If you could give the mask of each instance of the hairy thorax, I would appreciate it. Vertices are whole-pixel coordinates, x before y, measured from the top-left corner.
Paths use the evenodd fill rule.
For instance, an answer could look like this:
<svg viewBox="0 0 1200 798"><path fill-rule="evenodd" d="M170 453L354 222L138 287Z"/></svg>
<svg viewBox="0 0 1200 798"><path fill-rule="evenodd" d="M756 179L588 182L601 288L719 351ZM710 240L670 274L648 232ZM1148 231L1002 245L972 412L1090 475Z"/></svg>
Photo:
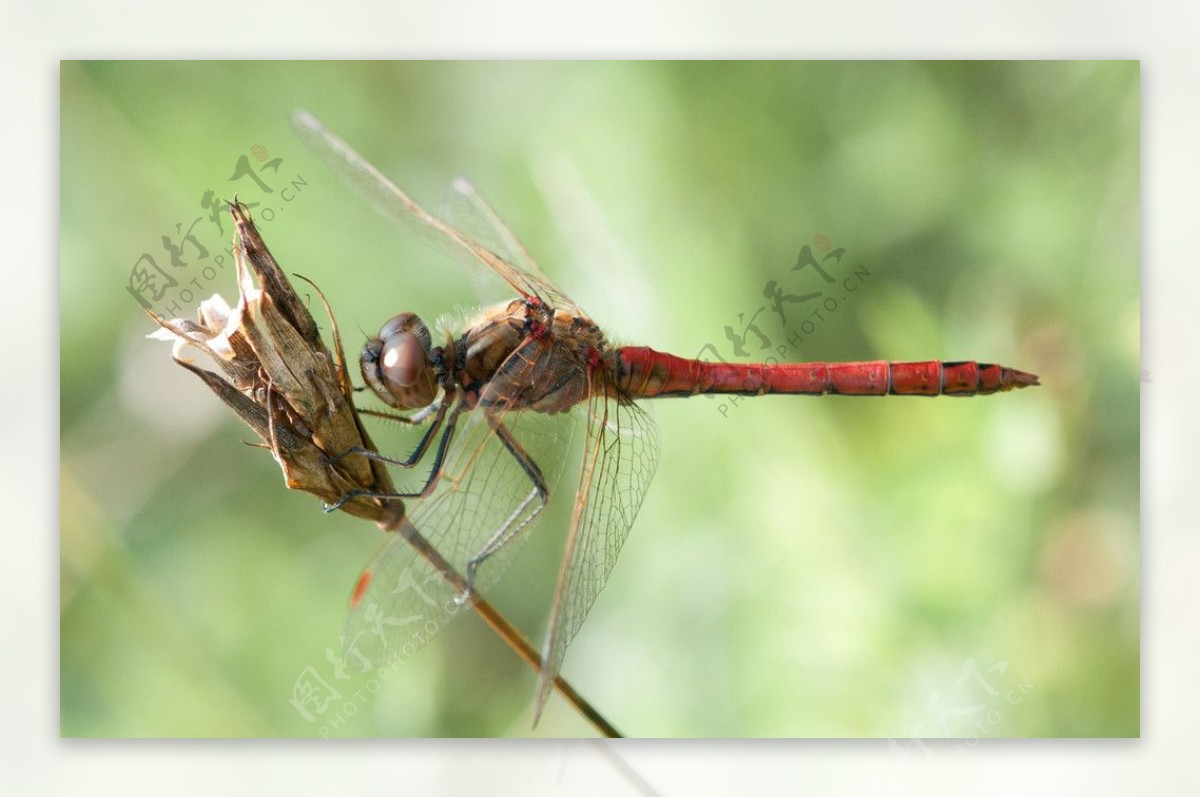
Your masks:
<svg viewBox="0 0 1200 798"><path fill-rule="evenodd" d="M485 309L468 322L465 333L454 343L461 369L455 380L476 401L483 406L510 409L528 409L550 413L564 411L585 400L592 390L604 391L608 381L605 377L608 350L603 334L591 319L581 314L560 310L553 311L535 300L517 299Z"/></svg>

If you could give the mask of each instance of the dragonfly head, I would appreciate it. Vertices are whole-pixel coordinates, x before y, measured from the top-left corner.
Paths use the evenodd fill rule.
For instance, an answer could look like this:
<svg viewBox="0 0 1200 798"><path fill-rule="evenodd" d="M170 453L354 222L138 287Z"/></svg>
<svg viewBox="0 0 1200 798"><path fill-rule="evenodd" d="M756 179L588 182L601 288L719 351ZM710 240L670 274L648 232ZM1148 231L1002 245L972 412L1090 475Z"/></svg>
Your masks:
<svg viewBox="0 0 1200 798"><path fill-rule="evenodd" d="M363 351L360 361L363 378L382 401L397 409L420 409L432 403L437 393L437 372L430 357L431 343L430 332L422 320L414 313L406 312L393 317L384 324L376 338L369 341Z"/></svg>

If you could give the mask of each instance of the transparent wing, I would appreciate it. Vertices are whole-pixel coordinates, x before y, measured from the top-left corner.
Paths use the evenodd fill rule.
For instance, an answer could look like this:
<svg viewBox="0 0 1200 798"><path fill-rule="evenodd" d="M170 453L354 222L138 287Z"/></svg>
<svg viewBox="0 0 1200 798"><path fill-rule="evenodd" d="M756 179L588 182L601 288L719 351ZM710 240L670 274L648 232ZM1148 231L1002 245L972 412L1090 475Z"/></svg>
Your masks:
<svg viewBox="0 0 1200 798"><path fill-rule="evenodd" d="M536 340L515 351L502 365L481 396L479 407L464 414L448 450L442 474L434 493L411 510L408 520L459 573L465 575L467 564L507 522L517 524L521 531L485 561L476 575L475 588L484 594L505 572L539 518L532 512L538 505L529 501L534 485L524 466L507 448L492 426L498 420L542 473L551 496L569 450L577 414L495 410L490 423L482 406L497 404L502 396L516 396L527 386L539 384L554 359L552 350ZM377 666L408 658L463 609L454 602L455 591L399 534L391 536L365 570L355 590L344 645L348 652L356 652Z"/></svg>
<svg viewBox="0 0 1200 798"><path fill-rule="evenodd" d="M445 212L447 220L454 226L502 257L510 264L522 272L526 280L535 287L539 295L557 309L581 313L579 306L547 277L517 238L472 183L464 178L456 178L448 190Z"/></svg>
<svg viewBox="0 0 1200 798"><path fill-rule="evenodd" d="M552 307L557 307L551 296L541 293L540 272L527 272L469 235L426 211L345 142L325 128L315 117L304 111L298 111L292 115L292 126L304 144L358 193L383 214L401 223L422 240L442 252L460 261L484 265L500 276L516 291L526 297L536 297Z"/></svg>
<svg viewBox="0 0 1200 798"><path fill-rule="evenodd" d="M661 442L656 424L646 412L629 401L608 395L602 386L593 386L588 412L588 423L581 475L570 529L566 543L543 651L543 669L539 679L536 714L540 714L569 646L611 573L657 467Z"/></svg>

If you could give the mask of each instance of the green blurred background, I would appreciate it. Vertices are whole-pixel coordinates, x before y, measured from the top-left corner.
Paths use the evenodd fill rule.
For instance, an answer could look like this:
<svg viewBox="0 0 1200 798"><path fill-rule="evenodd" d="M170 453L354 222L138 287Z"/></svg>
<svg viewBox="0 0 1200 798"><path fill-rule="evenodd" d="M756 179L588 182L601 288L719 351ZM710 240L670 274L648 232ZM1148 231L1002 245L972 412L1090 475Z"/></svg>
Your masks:
<svg viewBox="0 0 1200 798"><path fill-rule="evenodd" d="M569 736L593 733L558 697L530 732L535 676L474 617L457 621L373 693L362 677L338 679L326 653L337 649L349 590L382 534L354 518L323 515L315 498L285 490L277 467L199 381L178 367L125 286L143 254L196 289L183 314L213 292L234 298L233 276L204 277L230 239L201 205L205 192L254 200L263 235L285 269L312 277L328 296L352 351L389 315L409 308L430 319L506 294L424 247L344 188L290 133L289 114L306 107L427 205L436 208L451 177L469 175L555 280L616 338L694 357L706 345L737 361L724 327L740 331L761 307L768 280L794 296L826 290L840 301L786 359L968 359L995 361L1041 374L1042 388L986 398L663 400L654 407L664 442L659 472L611 579L567 657L563 673L621 730L632 736L874 736L895 737L1132 736L1139 734L1139 75L1137 63L275 63L63 63L61 74L61 729L64 736ZM557 506L492 598L539 641L567 513ZM818 234L847 251L834 273L868 272L849 295L792 264ZM772 355L816 305L796 303L754 318L771 347L749 334L749 356ZM311 721L289 702L303 673L317 673L344 697ZM162 238L178 243L190 229L209 257L186 245L174 272ZM381 448L404 448L397 432L377 431Z"/></svg>

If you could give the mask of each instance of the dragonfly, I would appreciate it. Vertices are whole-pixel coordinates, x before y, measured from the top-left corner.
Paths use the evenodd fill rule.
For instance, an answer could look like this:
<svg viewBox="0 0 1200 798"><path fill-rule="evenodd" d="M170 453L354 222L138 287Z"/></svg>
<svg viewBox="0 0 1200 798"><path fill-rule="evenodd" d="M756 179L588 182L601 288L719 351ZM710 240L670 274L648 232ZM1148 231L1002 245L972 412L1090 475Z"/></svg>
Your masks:
<svg viewBox="0 0 1200 798"><path fill-rule="evenodd" d="M477 190L463 178L452 182L446 220L428 212L310 114L299 111L292 124L303 142L372 205L444 253L502 278L515 296L475 314L461 325L430 328L416 313L404 311L387 320L361 351L360 366L366 385L390 410L364 412L422 429L419 441L408 457L395 458L364 449L350 451L408 470L429 462L428 475L410 490L381 493L351 492L326 509L333 509L359 495L420 502L406 518L466 579L467 591L486 591L497 582L533 529L557 489L578 424L583 423L583 451L544 640L534 711L536 724L569 647L609 577L656 470L660 447L659 429L638 400L703 395L985 395L1039 384L1037 375L995 364L963 361L742 364L684 358L643 346L615 346L578 304L548 278ZM361 574L353 590L344 646L361 647L368 657L407 658L436 634L465 601L400 535L392 535Z"/></svg>

